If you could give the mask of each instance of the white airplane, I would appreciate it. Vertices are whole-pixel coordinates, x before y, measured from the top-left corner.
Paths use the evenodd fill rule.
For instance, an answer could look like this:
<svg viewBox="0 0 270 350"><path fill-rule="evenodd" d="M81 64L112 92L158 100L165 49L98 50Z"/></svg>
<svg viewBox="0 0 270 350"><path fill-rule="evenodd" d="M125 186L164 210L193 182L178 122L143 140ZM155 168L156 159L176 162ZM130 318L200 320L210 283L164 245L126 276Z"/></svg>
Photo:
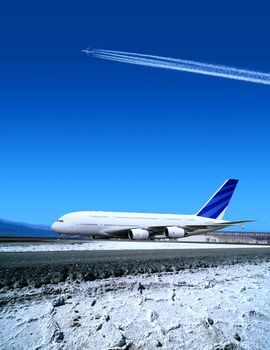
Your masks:
<svg viewBox="0 0 270 350"><path fill-rule="evenodd" d="M86 54L88 57L91 53L92 55L93 50L92 52L91 50L89 47L86 49L80 50L85 53L86 53Z"/></svg>
<svg viewBox="0 0 270 350"><path fill-rule="evenodd" d="M228 179L196 214L190 215L164 214L118 212L86 211L72 212L61 217L51 225L51 229L56 232L62 235L83 235L95 238L128 238L131 240L143 240L169 238L176 239L222 229L229 226L238 225L242 225L247 222L251 222L254 220L226 221L222 219L238 182L238 180L232 179Z"/></svg>

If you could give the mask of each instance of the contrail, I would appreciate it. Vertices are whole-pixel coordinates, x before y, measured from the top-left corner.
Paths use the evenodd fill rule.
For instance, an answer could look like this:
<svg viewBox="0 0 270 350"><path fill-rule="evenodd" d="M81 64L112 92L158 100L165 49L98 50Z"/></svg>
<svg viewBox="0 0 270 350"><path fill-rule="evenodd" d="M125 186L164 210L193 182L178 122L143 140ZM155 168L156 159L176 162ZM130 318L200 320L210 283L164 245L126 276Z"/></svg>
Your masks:
<svg viewBox="0 0 270 350"><path fill-rule="evenodd" d="M82 51L84 52L98 58L126 63L146 66L173 70L184 71L201 74L226 78L250 82L262 84L270 85L270 74L254 71L241 69L219 65L209 64L186 60L159 56L125 52L97 49L88 49Z"/></svg>

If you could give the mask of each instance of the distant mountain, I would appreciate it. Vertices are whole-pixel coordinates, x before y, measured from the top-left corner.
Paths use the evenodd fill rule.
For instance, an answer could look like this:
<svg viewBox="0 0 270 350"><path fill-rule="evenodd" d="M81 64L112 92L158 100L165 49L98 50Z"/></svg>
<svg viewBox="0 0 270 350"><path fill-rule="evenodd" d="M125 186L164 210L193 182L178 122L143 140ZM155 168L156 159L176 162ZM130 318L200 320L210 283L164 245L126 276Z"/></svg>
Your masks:
<svg viewBox="0 0 270 350"><path fill-rule="evenodd" d="M35 225L26 223L22 223L14 222L2 219L0 219L0 237L58 237L60 236L52 231L51 231L50 227L45 225Z"/></svg>

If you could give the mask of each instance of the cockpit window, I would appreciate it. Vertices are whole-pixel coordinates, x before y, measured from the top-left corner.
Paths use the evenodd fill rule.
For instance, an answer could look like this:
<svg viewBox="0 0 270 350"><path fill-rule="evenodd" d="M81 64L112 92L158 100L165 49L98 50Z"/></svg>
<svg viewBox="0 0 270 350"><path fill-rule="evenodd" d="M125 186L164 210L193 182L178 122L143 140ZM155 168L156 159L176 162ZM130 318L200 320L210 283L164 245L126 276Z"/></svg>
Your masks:
<svg viewBox="0 0 270 350"><path fill-rule="evenodd" d="M58 219L57 222L64 222L64 220L60 219Z"/></svg>

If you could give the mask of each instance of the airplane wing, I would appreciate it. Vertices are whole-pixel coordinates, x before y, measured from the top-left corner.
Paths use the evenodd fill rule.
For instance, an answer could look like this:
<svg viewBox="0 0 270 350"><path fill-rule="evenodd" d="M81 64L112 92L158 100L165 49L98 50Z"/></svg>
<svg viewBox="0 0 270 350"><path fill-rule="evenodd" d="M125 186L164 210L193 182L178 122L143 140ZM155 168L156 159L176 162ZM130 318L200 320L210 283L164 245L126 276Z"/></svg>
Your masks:
<svg viewBox="0 0 270 350"><path fill-rule="evenodd" d="M237 226L246 223L250 222L254 222L256 220L241 220L237 221L228 221L220 223L212 224L208 224L204 225L198 224L181 226L171 225L173 226L180 227L184 229L187 233L192 233L196 231L199 231L200 233L205 232L213 231L227 227L232 226ZM163 232L165 228L170 226L152 226L146 229L154 233L158 233Z"/></svg>
<svg viewBox="0 0 270 350"><path fill-rule="evenodd" d="M188 235L192 235L204 233L213 231L221 229L227 227L232 226L236 226L250 222L254 222L256 220L240 220L238 221L228 221L220 223L202 225L202 224L189 225L181 226L176 225L158 226L152 226L146 227L144 226L140 227L142 229L149 231L150 237L155 235L158 234L163 234L165 229L168 227L176 227L183 228L187 234ZM126 229L113 231L107 231L107 235L108 233L111 237L120 238L127 238L128 236L129 230L133 228ZM134 227L134 230L135 229L140 228L139 227Z"/></svg>
<svg viewBox="0 0 270 350"><path fill-rule="evenodd" d="M197 230L216 230L231 226L238 226L249 222L253 222L256 220L240 220L238 221L229 221L221 223L212 224L202 225L188 225L184 227L187 231L189 231L193 232Z"/></svg>

